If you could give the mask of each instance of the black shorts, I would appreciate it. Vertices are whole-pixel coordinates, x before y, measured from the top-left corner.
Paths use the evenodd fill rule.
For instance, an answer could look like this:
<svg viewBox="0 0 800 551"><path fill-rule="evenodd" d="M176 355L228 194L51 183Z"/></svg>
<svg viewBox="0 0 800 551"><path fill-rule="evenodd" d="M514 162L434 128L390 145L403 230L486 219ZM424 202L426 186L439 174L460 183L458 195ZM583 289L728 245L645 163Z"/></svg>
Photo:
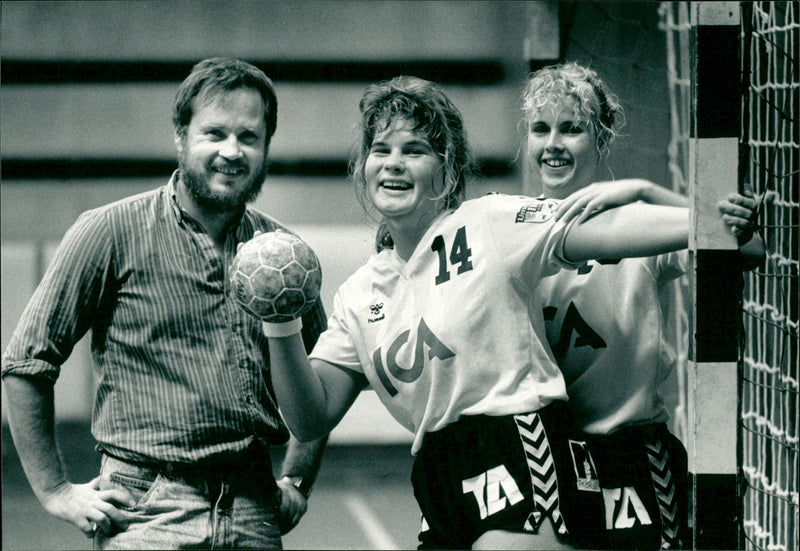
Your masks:
<svg viewBox="0 0 800 551"><path fill-rule="evenodd" d="M566 403L558 402L532 413L497 417L487 416L465 417L439 431L426 434L422 447L415 460L412 473L414 493L423 515L423 524L419 535L420 549L469 548L478 537L489 530L505 530L536 533L542 522L551 522L559 539L576 546L595 548L604 534L603 499L596 473L585 443L573 425Z"/></svg>
<svg viewBox="0 0 800 551"><path fill-rule="evenodd" d="M681 442L669 432L663 423L624 428L608 436L586 436L596 465L605 505L605 547L612 549L678 549L691 543L688 532L688 477L687 454Z"/></svg>

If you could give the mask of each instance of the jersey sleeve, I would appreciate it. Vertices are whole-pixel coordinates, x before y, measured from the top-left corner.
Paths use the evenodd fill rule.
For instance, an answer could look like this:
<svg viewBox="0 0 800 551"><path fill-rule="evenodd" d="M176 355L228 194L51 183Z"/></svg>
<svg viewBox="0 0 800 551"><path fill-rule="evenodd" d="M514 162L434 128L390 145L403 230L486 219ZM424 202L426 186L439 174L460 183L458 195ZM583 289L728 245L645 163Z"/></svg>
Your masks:
<svg viewBox="0 0 800 551"><path fill-rule="evenodd" d="M359 357L354 334L350 329L352 320L348 314L342 295L346 292L343 285L337 291L334 297L332 313L328 319L326 330L321 333L308 359L316 359L324 361L339 367L363 374L364 370Z"/></svg>
<svg viewBox="0 0 800 551"><path fill-rule="evenodd" d="M487 219L496 251L512 277L529 282L535 278L550 275L561 269L577 269L582 263L574 263L567 260L563 254L564 240L569 230L570 223L555 220L554 216L559 204L557 200L517 196L498 196L494 198L487 212Z"/></svg>

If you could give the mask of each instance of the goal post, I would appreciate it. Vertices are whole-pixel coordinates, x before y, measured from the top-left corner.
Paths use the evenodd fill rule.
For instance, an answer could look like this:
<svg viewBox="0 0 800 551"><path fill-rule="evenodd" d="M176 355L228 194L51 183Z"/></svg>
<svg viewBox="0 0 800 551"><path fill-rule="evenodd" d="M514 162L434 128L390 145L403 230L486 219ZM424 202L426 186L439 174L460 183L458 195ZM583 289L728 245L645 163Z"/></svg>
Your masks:
<svg viewBox="0 0 800 551"><path fill-rule="evenodd" d="M739 328L741 324L741 302L742 280L736 240L720 218L717 203L740 188L739 151L741 72L739 45L740 10L737 2L693 2L691 8L693 47L692 66L692 94L694 117L690 137L690 257L692 261L691 283L690 346L688 373L688 414L689 430L687 450L692 481L693 521L693 549L738 549L737 442Z"/></svg>

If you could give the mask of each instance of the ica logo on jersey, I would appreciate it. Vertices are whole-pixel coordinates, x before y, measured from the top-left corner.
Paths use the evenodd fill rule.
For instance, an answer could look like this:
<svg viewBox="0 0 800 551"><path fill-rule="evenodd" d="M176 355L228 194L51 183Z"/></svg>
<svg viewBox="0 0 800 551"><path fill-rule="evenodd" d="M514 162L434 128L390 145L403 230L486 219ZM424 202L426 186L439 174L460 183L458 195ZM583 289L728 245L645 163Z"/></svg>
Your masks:
<svg viewBox="0 0 800 551"><path fill-rule="evenodd" d="M385 352L381 346L373 351L373 361L378 376L382 384L390 396L395 396L398 391L393 380L405 383L412 383L420 377L425 366L434 358L445 360L455 356L454 352L438 339L421 317L414 337L411 334L411 330L405 330L396 337ZM413 360L410 365L401 365L399 358L400 350L407 344L413 348Z"/></svg>
<svg viewBox="0 0 800 551"><path fill-rule="evenodd" d="M551 348L556 359L563 357L571 346L577 348L584 346L589 346L593 349L607 348L605 340L584 320L574 303L571 301L564 316L559 334L559 340ZM554 306L547 306L542 309L546 324L557 319L558 308ZM572 337L574 331L575 335L574 345Z"/></svg>

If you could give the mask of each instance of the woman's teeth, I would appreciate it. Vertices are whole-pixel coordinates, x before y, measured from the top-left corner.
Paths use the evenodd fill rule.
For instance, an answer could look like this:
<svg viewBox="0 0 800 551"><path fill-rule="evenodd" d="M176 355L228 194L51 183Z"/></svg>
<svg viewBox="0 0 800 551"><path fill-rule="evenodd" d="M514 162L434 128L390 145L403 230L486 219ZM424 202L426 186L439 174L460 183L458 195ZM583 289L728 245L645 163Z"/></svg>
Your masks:
<svg viewBox="0 0 800 551"><path fill-rule="evenodd" d="M412 188L411 184L405 182L385 181L382 182L382 186L387 189L394 190L404 190Z"/></svg>

